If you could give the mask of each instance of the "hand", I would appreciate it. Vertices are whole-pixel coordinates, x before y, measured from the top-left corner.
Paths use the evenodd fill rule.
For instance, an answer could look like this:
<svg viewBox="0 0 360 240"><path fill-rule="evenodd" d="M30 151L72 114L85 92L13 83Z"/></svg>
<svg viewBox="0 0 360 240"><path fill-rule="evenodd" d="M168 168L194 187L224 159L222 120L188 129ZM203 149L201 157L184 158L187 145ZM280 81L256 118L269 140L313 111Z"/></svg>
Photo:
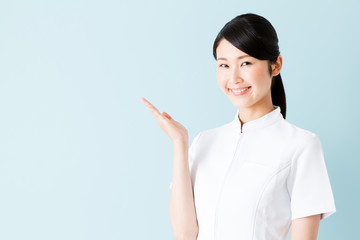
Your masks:
<svg viewBox="0 0 360 240"><path fill-rule="evenodd" d="M174 144L179 142L188 144L188 133L185 127L183 126L178 122L173 119L170 115L165 112L161 113L149 102L144 98L140 98L140 99L147 107L150 110L157 120L160 127L170 138Z"/></svg>

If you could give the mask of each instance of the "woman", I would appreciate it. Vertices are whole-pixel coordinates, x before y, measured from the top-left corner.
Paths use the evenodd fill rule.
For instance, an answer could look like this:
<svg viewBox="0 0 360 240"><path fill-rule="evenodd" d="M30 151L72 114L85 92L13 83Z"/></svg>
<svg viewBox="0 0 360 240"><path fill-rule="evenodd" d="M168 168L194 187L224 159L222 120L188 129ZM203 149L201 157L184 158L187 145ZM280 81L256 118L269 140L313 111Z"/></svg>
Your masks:
<svg viewBox="0 0 360 240"><path fill-rule="evenodd" d="M214 42L213 54L217 62L217 79L221 89L237 109L234 120L219 127L197 133L188 150L188 134L186 129L166 112L161 113L145 99L141 99L156 118L161 128L168 134L174 145L174 160L170 202L170 218L176 239L225 240L239 239L246 240L280 240L285 239L291 226L290 240L312 240L317 238L319 222L336 211L333 195L324 159L321 143L316 134L296 126L286 120L286 100L280 72L282 65L282 57L279 51L277 34L270 22L261 16L249 13L235 17L222 28Z"/></svg>

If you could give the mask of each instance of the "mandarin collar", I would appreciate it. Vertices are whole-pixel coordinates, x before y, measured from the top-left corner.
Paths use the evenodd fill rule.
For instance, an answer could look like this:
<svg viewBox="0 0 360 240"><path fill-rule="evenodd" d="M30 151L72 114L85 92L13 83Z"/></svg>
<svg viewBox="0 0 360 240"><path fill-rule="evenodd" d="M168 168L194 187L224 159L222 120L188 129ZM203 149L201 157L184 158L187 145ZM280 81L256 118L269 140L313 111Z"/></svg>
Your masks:
<svg viewBox="0 0 360 240"><path fill-rule="evenodd" d="M274 105L273 106L275 109L259 118L249 121L244 124L243 125L243 133L247 133L252 132L270 125L274 123L283 119L283 115L281 114L281 110L280 106ZM234 127L235 131L239 134L241 134L241 123L238 117L239 112L238 108L233 121L232 120L232 124Z"/></svg>

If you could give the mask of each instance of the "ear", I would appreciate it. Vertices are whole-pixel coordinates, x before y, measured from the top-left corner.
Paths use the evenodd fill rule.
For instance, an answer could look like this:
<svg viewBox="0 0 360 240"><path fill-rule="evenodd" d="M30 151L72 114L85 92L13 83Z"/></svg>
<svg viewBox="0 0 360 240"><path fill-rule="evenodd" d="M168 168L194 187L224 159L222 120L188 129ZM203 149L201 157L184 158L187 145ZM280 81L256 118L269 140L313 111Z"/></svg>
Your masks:
<svg viewBox="0 0 360 240"><path fill-rule="evenodd" d="M272 65L272 76L275 76L279 74L282 67L282 57L283 56L279 55L276 62L273 64Z"/></svg>

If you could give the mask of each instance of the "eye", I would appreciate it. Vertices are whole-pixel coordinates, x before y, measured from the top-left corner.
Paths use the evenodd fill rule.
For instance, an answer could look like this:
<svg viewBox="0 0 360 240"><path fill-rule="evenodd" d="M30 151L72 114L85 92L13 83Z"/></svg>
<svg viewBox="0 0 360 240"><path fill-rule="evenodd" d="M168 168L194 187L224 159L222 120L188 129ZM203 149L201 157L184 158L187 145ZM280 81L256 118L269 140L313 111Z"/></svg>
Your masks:
<svg viewBox="0 0 360 240"><path fill-rule="evenodd" d="M244 62L240 65L243 66L244 64L248 65L252 64L249 62ZM228 66L225 64L221 64L218 66L222 68L224 66Z"/></svg>

